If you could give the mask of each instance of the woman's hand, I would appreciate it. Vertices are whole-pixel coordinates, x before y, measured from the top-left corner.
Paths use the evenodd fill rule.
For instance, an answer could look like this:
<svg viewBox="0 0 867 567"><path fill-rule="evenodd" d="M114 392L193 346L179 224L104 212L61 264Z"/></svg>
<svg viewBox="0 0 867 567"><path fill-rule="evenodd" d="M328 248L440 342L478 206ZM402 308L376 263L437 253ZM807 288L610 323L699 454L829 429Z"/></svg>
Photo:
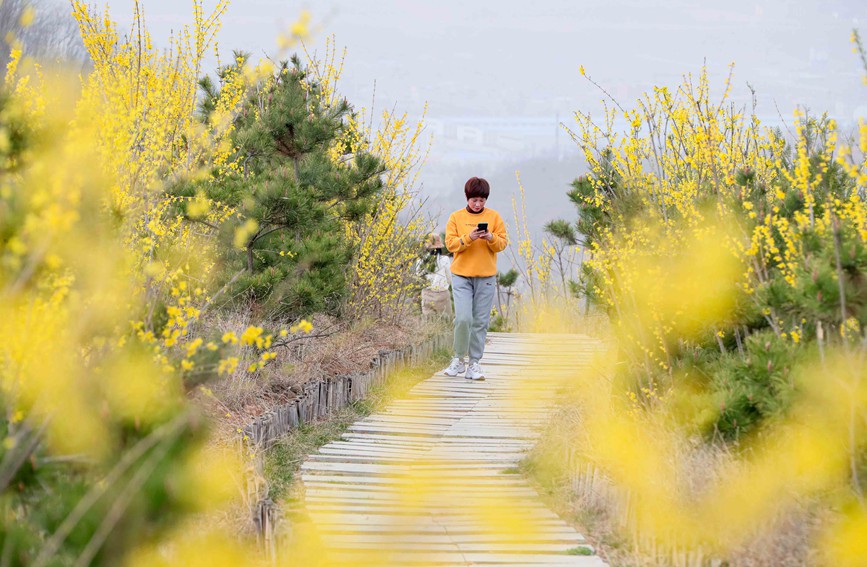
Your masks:
<svg viewBox="0 0 867 567"><path fill-rule="evenodd" d="M473 241L479 238L484 238L487 233L486 231L482 231L477 228L472 231L469 235L470 240Z"/></svg>

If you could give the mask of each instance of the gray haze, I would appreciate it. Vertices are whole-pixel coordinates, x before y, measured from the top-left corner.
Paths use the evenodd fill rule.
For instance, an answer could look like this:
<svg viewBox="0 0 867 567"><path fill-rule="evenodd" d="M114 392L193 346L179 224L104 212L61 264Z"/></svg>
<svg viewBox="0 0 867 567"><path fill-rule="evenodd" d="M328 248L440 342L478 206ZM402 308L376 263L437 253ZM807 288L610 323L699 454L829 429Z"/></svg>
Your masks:
<svg viewBox="0 0 867 567"><path fill-rule="evenodd" d="M449 212L464 205L462 185L469 176L482 175L492 182L490 205L511 221L511 197L516 192L515 171L520 170L528 198L527 211L535 230L554 217L575 218L575 213L565 196L570 181L582 173L583 164L575 147L558 123L571 126L575 109L599 114L603 94L577 72L580 64L626 108L653 85L677 86L685 73L696 75L706 61L713 89L719 93L730 62L735 62L733 100L747 105L750 98L747 82L757 89L759 116L768 124L790 119L796 106L828 112L844 124L867 114L867 88L860 83L863 71L848 39L854 27L867 34L867 4L861 0L684 1L680 0L535 0L439 0L432 2L385 0L327 0L306 4L272 0L238 0L231 4L218 40L224 57L236 48L258 54L275 53L277 34L296 19L302 9L309 9L320 29L311 45L321 50L326 35L335 34L337 45L349 49L340 90L357 107L370 107L375 94L376 111L391 107L417 116L428 101L428 128L434 143L419 188L431 216L443 226ZM146 19L157 43L192 18L190 2L174 0L143 0ZM112 15L123 23L131 21L129 2L111 4Z"/></svg>

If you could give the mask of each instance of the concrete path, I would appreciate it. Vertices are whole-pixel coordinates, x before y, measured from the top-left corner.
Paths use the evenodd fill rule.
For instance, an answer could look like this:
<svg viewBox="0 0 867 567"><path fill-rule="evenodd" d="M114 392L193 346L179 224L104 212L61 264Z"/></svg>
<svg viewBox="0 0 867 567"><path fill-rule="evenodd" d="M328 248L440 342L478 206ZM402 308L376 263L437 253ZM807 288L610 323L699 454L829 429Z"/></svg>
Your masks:
<svg viewBox="0 0 867 567"><path fill-rule="evenodd" d="M354 423L341 440L327 444L302 464L305 509L333 565L496 565L601 566L606 564L592 553L583 536L545 507L537 493L518 472L517 466L538 435L554 407L557 383L588 363L599 342L586 336L571 335L490 334L483 365L488 380L479 382L437 374L414 387L409 397L392 402L387 410Z"/></svg>

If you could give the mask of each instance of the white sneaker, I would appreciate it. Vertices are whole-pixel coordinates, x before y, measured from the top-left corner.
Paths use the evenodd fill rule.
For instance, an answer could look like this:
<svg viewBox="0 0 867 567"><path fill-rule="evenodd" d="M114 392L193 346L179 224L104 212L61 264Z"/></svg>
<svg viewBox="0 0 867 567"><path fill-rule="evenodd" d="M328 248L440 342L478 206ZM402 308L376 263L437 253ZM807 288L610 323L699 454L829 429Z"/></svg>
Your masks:
<svg viewBox="0 0 867 567"><path fill-rule="evenodd" d="M447 369L444 370L444 374L448 376L456 376L465 372L466 370L466 366L463 360L460 358L454 357L451 362Z"/></svg>
<svg viewBox="0 0 867 567"><path fill-rule="evenodd" d="M485 380L485 376L478 362L476 361L471 363L466 371L465 378L468 379L481 381Z"/></svg>

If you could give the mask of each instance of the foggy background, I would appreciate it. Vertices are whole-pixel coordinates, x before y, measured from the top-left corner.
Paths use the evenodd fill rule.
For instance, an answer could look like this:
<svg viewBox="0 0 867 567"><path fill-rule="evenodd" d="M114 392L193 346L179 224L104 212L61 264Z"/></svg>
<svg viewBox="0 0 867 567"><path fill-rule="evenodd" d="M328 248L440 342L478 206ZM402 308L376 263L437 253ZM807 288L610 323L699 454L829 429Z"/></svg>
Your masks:
<svg viewBox="0 0 867 567"><path fill-rule="evenodd" d="M431 153L422 173L419 194L427 199L426 210L442 231L449 212L465 205L462 189L466 179L475 175L486 177L493 187L489 204L512 225L511 197L518 191L514 173L519 169L527 194L527 214L535 232L553 218L575 219L576 213L566 197L570 182L585 170L577 149L559 123L574 126L573 113L577 108L598 116L604 94L579 74L579 64L626 108L653 85L676 87L685 73L697 76L703 63L707 63L713 92L720 93L730 63L735 62L732 100L749 106L748 82L757 90L759 116L766 125L790 121L797 105L815 112L827 111L845 128L860 116L867 116L867 88L862 83L863 68L849 41L853 27L867 34L867 4L861 0L800 1L796 0L704 2L671 0L618 0L602 1L538 0L534 2L507 0L440 0L433 2L387 0L325 0L309 4L272 0L237 0L230 5L218 37L223 61L229 60L232 49L250 51L256 57L276 52L276 36L296 20L302 9L310 9L317 32L308 47L321 53L327 36L334 33L338 48L347 47L344 73L338 88L356 108L370 108L375 95L375 113L394 108L416 118L428 102L427 133L433 135ZM157 45L192 18L191 2L175 0L143 0L145 19ZM110 3L111 14L123 24L131 23L132 1ZM215 3L206 0L206 12Z"/></svg>

